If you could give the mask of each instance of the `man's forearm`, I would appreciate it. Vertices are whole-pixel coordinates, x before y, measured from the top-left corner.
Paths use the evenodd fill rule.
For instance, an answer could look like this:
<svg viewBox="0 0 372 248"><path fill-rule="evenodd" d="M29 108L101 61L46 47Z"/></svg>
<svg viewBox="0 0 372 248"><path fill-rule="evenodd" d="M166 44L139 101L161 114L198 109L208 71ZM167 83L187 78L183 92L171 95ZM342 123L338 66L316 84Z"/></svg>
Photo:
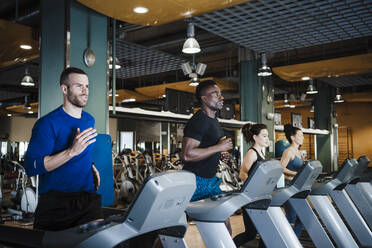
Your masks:
<svg viewBox="0 0 372 248"><path fill-rule="evenodd" d="M71 159L73 156L71 153L70 149L67 149L63 151L54 155L44 157L44 166L47 171L51 171L59 167Z"/></svg>
<svg viewBox="0 0 372 248"><path fill-rule="evenodd" d="M216 153L220 152L218 148L218 146L214 145L216 146L213 146L205 148L195 148L191 149L186 153L188 154L184 154L184 158L183 159L187 162L194 162L203 160L211 156Z"/></svg>

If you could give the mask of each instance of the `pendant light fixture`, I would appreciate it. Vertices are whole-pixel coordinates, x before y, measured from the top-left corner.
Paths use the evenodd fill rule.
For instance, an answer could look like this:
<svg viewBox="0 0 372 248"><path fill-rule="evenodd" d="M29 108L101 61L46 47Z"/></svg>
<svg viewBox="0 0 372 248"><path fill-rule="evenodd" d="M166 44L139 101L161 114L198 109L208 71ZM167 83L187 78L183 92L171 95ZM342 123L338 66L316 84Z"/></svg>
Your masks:
<svg viewBox="0 0 372 248"><path fill-rule="evenodd" d="M311 79L310 78L308 87L306 93L307 94L317 94L318 92L313 84L313 80Z"/></svg>
<svg viewBox="0 0 372 248"><path fill-rule="evenodd" d="M193 23L189 23L187 29L187 37L188 37L183 46L182 52L188 54L195 54L200 52L201 50L199 44L195 38L195 30L194 25Z"/></svg>
<svg viewBox="0 0 372 248"><path fill-rule="evenodd" d="M21 84L22 86L31 87L35 86L35 84L33 78L29 75L28 71L28 67L26 67L25 70L25 74L23 78L22 79Z"/></svg>
<svg viewBox="0 0 372 248"><path fill-rule="evenodd" d="M289 101L288 98L287 94L288 93L284 94L284 107L290 107Z"/></svg>
<svg viewBox="0 0 372 248"><path fill-rule="evenodd" d="M336 88L336 95L334 99L334 103L340 103L344 102L344 100L341 95L339 89L340 88Z"/></svg>
<svg viewBox="0 0 372 248"><path fill-rule="evenodd" d="M272 71L271 71L270 67L267 66L267 60L266 53L262 53L261 56L261 67L259 68L258 75L259 76L263 77L270 76L272 75Z"/></svg>
<svg viewBox="0 0 372 248"><path fill-rule="evenodd" d="M115 69L120 69L121 67L121 66L117 57L115 57ZM113 58L111 55L109 58L109 69L112 69L113 59Z"/></svg>

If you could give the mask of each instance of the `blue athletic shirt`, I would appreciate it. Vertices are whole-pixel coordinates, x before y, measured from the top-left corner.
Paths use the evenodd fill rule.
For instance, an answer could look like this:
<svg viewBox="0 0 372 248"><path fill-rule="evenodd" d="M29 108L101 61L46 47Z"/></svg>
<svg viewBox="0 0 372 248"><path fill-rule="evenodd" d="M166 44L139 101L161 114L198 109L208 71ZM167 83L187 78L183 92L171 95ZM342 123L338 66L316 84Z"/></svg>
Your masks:
<svg viewBox="0 0 372 248"><path fill-rule="evenodd" d="M304 161L296 156L295 156L293 160L290 161L287 165L287 169L291 170L292 171L299 171L303 165Z"/></svg>
<svg viewBox="0 0 372 248"><path fill-rule="evenodd" d="M93 117L86 112L82 111L81 118L75 118L69 115L63 110L62 105L60 107L41 118L37 121L32 130L32 134L25 158L25 168L28 176L32 176L39 175L39 192L42 194L50 191L69 192L77 192L81 191L94 192L95 190L93 179L92 162L94 143L90 145L80 154L72 158L64 164L57 168L49 172L44 168L44 157L56 154L70 147L76 134L77 128L80 128L80 133L88 128L94 128L95 121Z"/></svg>

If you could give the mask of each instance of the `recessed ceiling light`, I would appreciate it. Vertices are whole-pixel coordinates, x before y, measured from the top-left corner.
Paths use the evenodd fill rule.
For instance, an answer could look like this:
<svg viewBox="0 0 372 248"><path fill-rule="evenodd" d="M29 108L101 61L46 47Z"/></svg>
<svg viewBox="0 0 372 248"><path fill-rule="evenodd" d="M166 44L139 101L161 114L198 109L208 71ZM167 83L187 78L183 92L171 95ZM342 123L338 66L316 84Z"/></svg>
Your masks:
<svg viewBox="0 0 372 248"><path fill-rule="evenodd" d="M189 10L180 14L183 16L184 16L188 17L192 15L195 11L196 10L191 9L193 10Z"/></svg>
<svg viewBox="0 0 372 248"><path fill-rule="evenodd" d="M20 45L20 48L25 50L29 50L32 49L32 46L24 44Z"/></svg>
<svg viewBox="0 0 372 248"><path fill-rule="evenodd" d="M148 9L146 7L138 6L139 7L135 7L133 10L134 12L139 14L143 14L148 12Z"/></svg>
<svg viewBox="0 0 372 248"><path fill-rule="evenodd" d="M306 76L305 76L301 78L304 82L305 81L310 80L310 77Z"/></svg>

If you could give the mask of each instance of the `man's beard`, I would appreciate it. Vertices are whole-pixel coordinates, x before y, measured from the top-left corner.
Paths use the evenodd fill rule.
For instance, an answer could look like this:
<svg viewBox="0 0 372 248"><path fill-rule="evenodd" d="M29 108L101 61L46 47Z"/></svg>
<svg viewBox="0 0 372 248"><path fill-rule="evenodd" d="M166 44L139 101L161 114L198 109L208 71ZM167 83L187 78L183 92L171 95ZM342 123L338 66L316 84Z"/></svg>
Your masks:
<svg viewBox="0 0 372 248"><path fill-rule="evenodd" d="M218 102L217 102L213 104L208 106L212 111L217 111L222 109L223 107L223 101L222 103Z"/></svg>
<svg viewBox="0 0 372 248"><path fill-rule="evenodd" d="M81 108L85 107L87 105L87 101L80 100L79 97L79 96L71 94L69 91L67 97L70 103L75 106ZM80 95L81 98L84 95Z"/></svg>

